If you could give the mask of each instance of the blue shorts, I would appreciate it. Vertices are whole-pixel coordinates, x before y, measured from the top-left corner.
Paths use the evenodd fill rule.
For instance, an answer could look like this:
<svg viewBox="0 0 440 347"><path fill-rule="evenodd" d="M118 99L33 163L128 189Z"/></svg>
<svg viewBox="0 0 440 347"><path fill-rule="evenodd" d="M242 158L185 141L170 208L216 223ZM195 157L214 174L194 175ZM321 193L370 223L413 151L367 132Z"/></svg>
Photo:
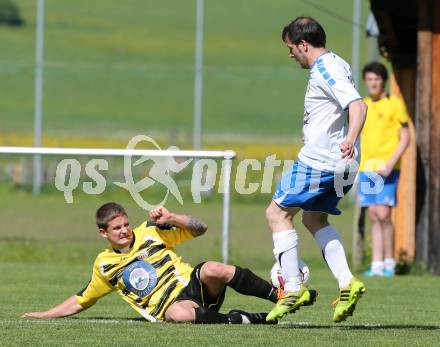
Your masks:
<svg viewBox="0 0 440 347"><path fill-rule="evenodd" d="M280 206L286 208L298 207L306 211L321 212L334 215L338 215L342 212L336 208L341 197L337 195L335 188L335 176L333 172L325 171L318 171L299 161L295 161L290 171L285 173L278 184L276 191L272 199ZM342 188L345 195L350 189L352 185L348 185Z"/></svg>
<svg viewBox="0 0 440 347"><path fill-rule="evenodd" d="M400 173L400 170L393 170L389 176L384 179L374 172L359 172L358 181L358 199L360 207L365 207L373 205L384 205L394 207L397 203L397 190ZM382 178L379 182L378 178Z"/></svg>

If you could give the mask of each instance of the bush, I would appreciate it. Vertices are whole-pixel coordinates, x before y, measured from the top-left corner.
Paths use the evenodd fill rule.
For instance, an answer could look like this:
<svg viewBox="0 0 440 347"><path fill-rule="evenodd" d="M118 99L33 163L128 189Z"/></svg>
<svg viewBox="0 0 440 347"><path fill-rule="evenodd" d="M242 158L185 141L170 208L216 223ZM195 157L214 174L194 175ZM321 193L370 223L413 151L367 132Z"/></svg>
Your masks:
<svg viewBox="0 0 440 347"><path fill-rule="evenodd" d="M18 8L14 1L15 0L0 0L0 24L3 24L13 26L20 26L24 24L24 22L20 15L19 9Z"/></svg>

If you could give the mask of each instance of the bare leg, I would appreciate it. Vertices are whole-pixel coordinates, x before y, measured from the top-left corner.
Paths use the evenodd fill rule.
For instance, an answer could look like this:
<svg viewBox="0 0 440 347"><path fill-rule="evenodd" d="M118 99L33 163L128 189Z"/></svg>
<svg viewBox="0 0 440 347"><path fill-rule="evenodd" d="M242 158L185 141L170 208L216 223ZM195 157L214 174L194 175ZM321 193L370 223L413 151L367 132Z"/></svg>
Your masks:
<svg viewBox="0 0 440 347"><path fill-rule="evenodd" d="M289 209L283 208L278 205L272 200L266 211L266 218L270 228L273 233L281 232L282 231L292 229L294 228L293 221L293 217L301 210L298 208L291 208Z"/></svg>
<svg viewBox="0 0 440 347"><path fill-rule="evenodd" d="M216 297L222 293L227 283L233 278L235 271L235 267L216 262L206 262L202 267L200 273L200 278L208 292L207 295L211 297ZM165 313L165 320L172 322L196 322L196 310L199 309L205 311L212 316L209 322L205 323L228 323L228 317L217 312L213 311L212 312L203 308L200 308L198 304L189 300L185 300L183 301L175 302L169 307Z"/></svg>
<svg viewBox="0 0 440 347"><path fill-rule="evenodd" d="M196 303L187 299L183 301L179 301L174 303L166 310L165 315L165 320L169 322L183 323L184 322L195 322L195 309L200 306Z"/></svg>
<svg viewBox="0 0 440 347"><path fill-rule="evenodd" d="M384 250L383 233L381 220L379 216L378 206L373 205L368 208L368 212L372 226L372 261L378 261L382 262L384 258Z"/></svg>
<svg viewBox="0 0 440 347"><path fill-rule="evenodd" d="M377 208L377 212L378 218L381 224L382 229L383 245L383 254L385 259L394 257L394 229L391 220L391 207L387 206L379 205Z"/></svg>
<svg viewBox="0 0 440 347"><path fill-rule="evenodd" d="M235 273L235 266L223 264L218 262L208 261L201 266L200 277L201 280L205 286L208 292L208 296L215 297L221 294L226 286L232 279Z"/></svg>
<svg viewBox="0 0 440 347"><path fill-rule="evenodd" d="M204 291L203 294L205 299L218 297L224 292L226 285L231 287L240 293L246 295L251 295L272 301L276 301L275 291L269 283L257 276L249 270L234 266L222 264L217 262L210 261L203 264L200 270L200 281L202 282ZM244 323L265 324L266 313L250 313L238 310L232 311L227 314L220 313L215 310L204 307L200 307L197 303L188 300L173 303L167 310L165 314L165 320L172 322L191 322L205 324L240 324Z"/></svg>
<svg viewBox="0 0 440 347"><path fill-rule="evenodd" d="M302 217L302 222L312 235L315 236L316 232L317 232L323 228L328 226L330 225L328 221L328 216L326 213L316 212L312 212L304 211Z"/></svg>
<svg viewBox="0 0 440 347"><path fill-rule="evenodd" d="M381 224L382 231L383 257L383 266L385 270L394 272L395 267L394 250L394 229L391 220L391 207L383 205L377 205L376 208L378 218Z"/></svg>

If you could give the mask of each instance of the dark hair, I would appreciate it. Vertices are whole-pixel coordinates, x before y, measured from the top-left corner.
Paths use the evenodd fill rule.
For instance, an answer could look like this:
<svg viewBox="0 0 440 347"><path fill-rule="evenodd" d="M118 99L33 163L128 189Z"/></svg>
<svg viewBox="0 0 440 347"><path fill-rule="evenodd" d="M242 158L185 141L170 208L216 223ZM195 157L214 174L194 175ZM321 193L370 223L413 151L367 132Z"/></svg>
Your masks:
<svg viewBox="0 0 440 347"><path fill-rule="evenodd" d="M362 71L362 75L364 80L365 78L366 73L371 72L377 75L381 76L385 83L388 79L388 73L386 67L382 64L376 61L375 61L365 65Z"/></svg>
<svg viewBox="0 0 440 347"><path fill-rule="evenodd" d="M96 223L98 227L103 229L107 229L108 225L109 222L115 218L122 215L127 217L127 214L124 208L120 205L116 203L112 202L105 204L98 208L96 212Z"/></svg>
<svg viewBox="0 0 440 347"><path fill-rule="evenodd" d="M303 40L307 42L313 46L317 48L321 47L325 47L326 43L326 36L325 32L323 28L316 20L311 17L302 16L295 19L289 24L283 28L282 35L282 39L284 42L288 38L292 43L296 45Z"/></svg>

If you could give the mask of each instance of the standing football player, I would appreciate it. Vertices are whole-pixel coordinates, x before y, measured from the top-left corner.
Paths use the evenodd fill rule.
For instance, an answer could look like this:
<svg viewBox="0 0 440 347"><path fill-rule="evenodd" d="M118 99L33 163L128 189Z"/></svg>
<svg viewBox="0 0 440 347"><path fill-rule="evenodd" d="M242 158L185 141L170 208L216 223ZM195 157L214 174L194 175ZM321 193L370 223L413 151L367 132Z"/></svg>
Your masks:
<svg viewBox="0 0 440 347"><path fill-rule="evenodd" d="M358 158L359 151L357 148L359 135L365 121L367 108L354 85L349 64L332 52L325 48L326 35L321 25L311 17L298 17L283 29L282 38L289 50L289 57L296 60L302 68L311 70L305 97L303 130L304 145L290 171L282 177L266 213L268 223L273 233L274 254L280 266L285 283L283 293L274 307L267 317L267 321L275 321L288 313L296 311L300 306L313 304L314 297L309 289L302 284L301 276L298 266L298 237L293 222L293 217L302 210L302 222L315 238L331 271L338 282L340 294L334 303L334 322L342 322L353 312L360 297L365 291L365 285L353 276L348 265L344 249L338 231L328 223L328 214L337 215L341 213L336 207L340 197L335 188L335 180L336 168ZM351 186L346 186L343 190L347 192Z"/></svg>
<svg viewBox="0 0 440 347"><path fill-rule="evenodd" d="M360 207L367 207L371 223L372 247L372 262L369 270L363 274L369 276L380 276L393 277L396 263L394 257L394 231L391 219L391 209L397 205L397 191L400 172L400 159L410 142L410 135L408 124L410 119L404 103L397 97L386 93L385 89L388 73L385 66L377 62L373 62L366 65L363 70L363 78L369 94L365 101L369 107L367 119L361 135L361 144L364 149L360 166L358 195ZM374 174L382 176L384 182L383 189L377 193L364 192L362 188L364 184L371 184Z"/></svg>

